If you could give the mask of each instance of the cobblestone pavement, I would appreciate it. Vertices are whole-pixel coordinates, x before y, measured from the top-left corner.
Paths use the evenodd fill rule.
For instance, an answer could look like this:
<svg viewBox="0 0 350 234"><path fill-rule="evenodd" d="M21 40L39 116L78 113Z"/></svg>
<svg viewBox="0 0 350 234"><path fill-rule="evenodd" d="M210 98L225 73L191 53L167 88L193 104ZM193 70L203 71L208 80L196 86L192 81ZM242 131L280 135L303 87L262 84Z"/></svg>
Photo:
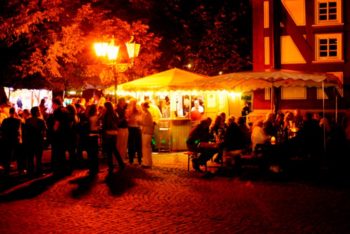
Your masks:
<svg viewBox="0 0 350 234"><path fill-rule="evenodd" d="M204 176L193 171L187 173L187 156L182 153L154 154L154 168L146 169L128 165L125 170L106 179L106 168L102 167L97 179L89 180L86 176L86 170L75 171L72 176L68 176L58 180L49 175L6 190L0 194L0 233L143 233L350 233L350 224L348 220L350 216L350 188L293 181L257 180L243 180L235 177L211 176Z"/></svg>

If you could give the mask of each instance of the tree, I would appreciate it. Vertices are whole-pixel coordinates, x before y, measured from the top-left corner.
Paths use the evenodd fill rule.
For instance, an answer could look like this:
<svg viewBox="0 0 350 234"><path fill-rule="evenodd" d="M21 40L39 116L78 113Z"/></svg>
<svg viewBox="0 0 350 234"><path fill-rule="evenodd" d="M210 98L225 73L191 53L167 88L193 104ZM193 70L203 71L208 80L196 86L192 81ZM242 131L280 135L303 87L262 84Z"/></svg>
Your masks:
<svg viewBox="0 0 350 234"><path fill-rule="evenodd" d="M193 64L193 69L200 73L211 75L216 75L220 72L224 73L235 72L237 71L251 69L251 47L249 21L249 10L248 5L244 5L244 1L218 1L217 5L213 4L200 5L193 13L201 23L199 24L202 25L207 24L204 31L203 29L202 39L197 46L186 51L188 55L189 62Z"/></svg>
<svg viewBox="0 0 350 234"><path fill-rule="evenodd" d="M159 34L164 38L160 45L160 49L163 53L158 62L165 68L184 67L189 63L192 65L191 70L202 74L216 75L220 72L232 72L251 69L251 14L249 0L218 0L214 1L208 0L166 0L162 1L138 0L131 1L146 7L143 17L148 20L151 30Z"/></svg>
<svg viewBox="0 0 350 234"><path fill-rule="evenodd" d="M89 1L69 0L26 0L22 1L10 0L3 8L0 20L0 40L7 44L1 47L14 48L19 58L12 61L14 70L13 78L25 78L39 75L51 82L61 89L71 86L78 88L85 82L108 85L113 82L108 71L107 66L103 66L93 53L91 44L96 40L110 40L113 36L118 44L123 44L133 37L136 42L141 44L141 51L139 57L135 59L135 66L125 74L129 76L123 79L131 79L151 73L156 66L152 66L160 55L157 48L161 38L149 32L149 27L139 21L127 22L117 17L110 11L103 8L99 1L93 0Z"/></svg>

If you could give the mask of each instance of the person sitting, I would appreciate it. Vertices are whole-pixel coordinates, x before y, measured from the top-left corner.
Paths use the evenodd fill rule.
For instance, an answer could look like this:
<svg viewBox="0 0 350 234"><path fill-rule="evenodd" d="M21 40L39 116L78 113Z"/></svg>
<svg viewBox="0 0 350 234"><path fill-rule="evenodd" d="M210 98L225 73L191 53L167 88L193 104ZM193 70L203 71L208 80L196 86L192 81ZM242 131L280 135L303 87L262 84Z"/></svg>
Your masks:
<svg viewBox="0 0 350 234"><path fill-rule="evenodd" d="M307 112L304 116L304 120L302 128L301 128L297 134L297 138L299 138L299 143L301 143L301 146L304 152L303 152L305 157L316 161L320 161L322 153L323 139L323 131L319 124L318 120L313 119L313 114L309 112Z"/></svg>
<svg viewBox="0 0 350 234"><path fill-rule="evenodd" d="M272 136L276 136L277 131L275 125L275 118L276 120L275 114L270 112L266 115L266 119L263 123L263 127L264 131L267 135L271 137Z"/></svg>
<svg viewBox="0 0 350 234"><path fill-rule="evenodd" d="M237 123L238 127L240 130L242 134L242 138L243 148L247 150L247 151L251 151L251 132L247 125L243 116L242 116L238 118Z"/></svg>
<svg viewBox="0 0 350 234"><path fill-rule="evenodd" d="M257 145L261 145L265 144L268 140L269 138L267 134L265 132L263 127L264 123L262 120L257 120L259 121L255 122L253 128L251 136L252 148L253 153L256 149Z"/></svg>
<svg viewBox="0 0 350 234"><path fill-rule="evenodd" d="M194 158L192 161L193 168L197 171L201 172L200 165L205 165L207 161L213 157L218 151L217 147L210 147L209 148L210 144L205 144L210 142L213 138L209 131L209 127L211 124L212 120L211 118L207 118L202 120L201 120L199 124L195 127L192 129L186 142L188 150L194 152L199 153L199 154L198 158ZM215 146L215 144L211 145Z"/></svg>
<svg viewBox="0 0 350 234"><path fill-rule="evenodd" d="M235 118L234 116L230 116L228 123L228 126L223 139L223 143L222 145L225 153L225 157L231 154L231 153L235 155L238 153L239 154L246 150L248 142L245 135L240 126L236 123ZM239 120L243 122L243 117Z"/></svg>
<svg viewBox="0 0 350 234"><path fill-rule="evenodd" d="M210 134L212 134L214 136L215 142L219 144L220 145L218 154L214 161L218 163L220 163L222 162L222 158L223 148L221 147L223 140L224 136L227 126L225 122L226 115L224 114L226 113L219 113L221 114L217 115L215 119L213 124L210 127Z"/></svg>

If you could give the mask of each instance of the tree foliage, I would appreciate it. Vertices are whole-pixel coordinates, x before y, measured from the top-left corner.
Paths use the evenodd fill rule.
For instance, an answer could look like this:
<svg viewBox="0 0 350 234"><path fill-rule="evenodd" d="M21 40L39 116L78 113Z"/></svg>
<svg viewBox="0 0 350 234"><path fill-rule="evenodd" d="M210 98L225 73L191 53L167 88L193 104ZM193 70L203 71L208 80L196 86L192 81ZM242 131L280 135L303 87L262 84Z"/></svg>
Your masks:
<svg viewBox="0 0 350 234"><path fill-rule="evenodd" d="M170 68L175 67L185 67L189 62L192 66L191 70L199 73L211 75L217 75L220 71L225 73L251 69L251 14L249 0L218 0L214 1L208 0L167 0L161 1L133 0L133 2L148 2L145 6L149 7L145 18L149 18L151 30L157 32L162 32L165 39L161 43L160 47L163 52L160 63Z"/></svg>
<svg viewBox="0 0 350 234"><path fill-rule="evenodd" d="M78 87L86 82L97 85L102 84L108 85L112 83L113 79L110 72L110 66L106 65L93 54L92 45L94 41L107 41L114 37L116 44L123 44L133 38L135 42L142 44L139 57L134 60L135 66L120 77L126 80L145 75L151 73L156 66L152 66L160 55L157 48L161 38L149 32L149 27L140 21L127 22L115 16L113 12L104 8L103 1L55 0L10 0L3 7L0 19L0 40L4 43L2 47L12 48L18 57L13 63L15 70L13 77L22 78L30 77L38 74L53 83L57 88L59 83L61 89L71 86ZM126 59L125 49L121 49L120 62Z"/></svg>
<svg viewBox="0 0 350 234"><path fill-rule="evenodd" d="M0 57L6 55L0 62L11 66L6 72L12 79L36 76L44 77L56 85L78 87L85 82L95 85L112 84L113 80L112 70L94 55L91 46L94 41L110 39L113 35L117 44L127 42L132 35L135 41L141 44L141 51L139 57L135 59L133 68L124 73L118 74L118 81L123 82L144 76L154 72L176 67L185 68L189 62L192 66L191 70L202 74L215 75L221 72L227 73L251 68L251 16L249 0L161 0L29 0L9 0L0 2ZM125 48L121 50L122 57L119 62L125 60ZM3 69L0 73L0 79L6 76Z"/></svg>

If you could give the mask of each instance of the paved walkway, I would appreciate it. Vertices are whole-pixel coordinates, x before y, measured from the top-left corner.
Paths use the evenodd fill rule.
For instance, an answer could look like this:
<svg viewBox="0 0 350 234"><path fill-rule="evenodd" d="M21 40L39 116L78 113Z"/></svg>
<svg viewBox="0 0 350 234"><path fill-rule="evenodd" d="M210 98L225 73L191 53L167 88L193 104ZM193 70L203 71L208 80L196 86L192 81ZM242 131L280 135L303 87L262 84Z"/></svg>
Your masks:
<svg viewBox="0 0 350 234"><path fill-rule="evenodd" d="M149 233L350 233L349 217L350 211L350 188L298 181L249 180L219 176L204 176L193 171L187 173L187 157L182 153L153 154L154 162L154 169L144 169L130 165L123 171L106 180L106 168L102 167L97 179L91 180L85 177L86 170L75 171L72 175L58 180L49 175L4 191L0 195L0 233Z"/></svg>

